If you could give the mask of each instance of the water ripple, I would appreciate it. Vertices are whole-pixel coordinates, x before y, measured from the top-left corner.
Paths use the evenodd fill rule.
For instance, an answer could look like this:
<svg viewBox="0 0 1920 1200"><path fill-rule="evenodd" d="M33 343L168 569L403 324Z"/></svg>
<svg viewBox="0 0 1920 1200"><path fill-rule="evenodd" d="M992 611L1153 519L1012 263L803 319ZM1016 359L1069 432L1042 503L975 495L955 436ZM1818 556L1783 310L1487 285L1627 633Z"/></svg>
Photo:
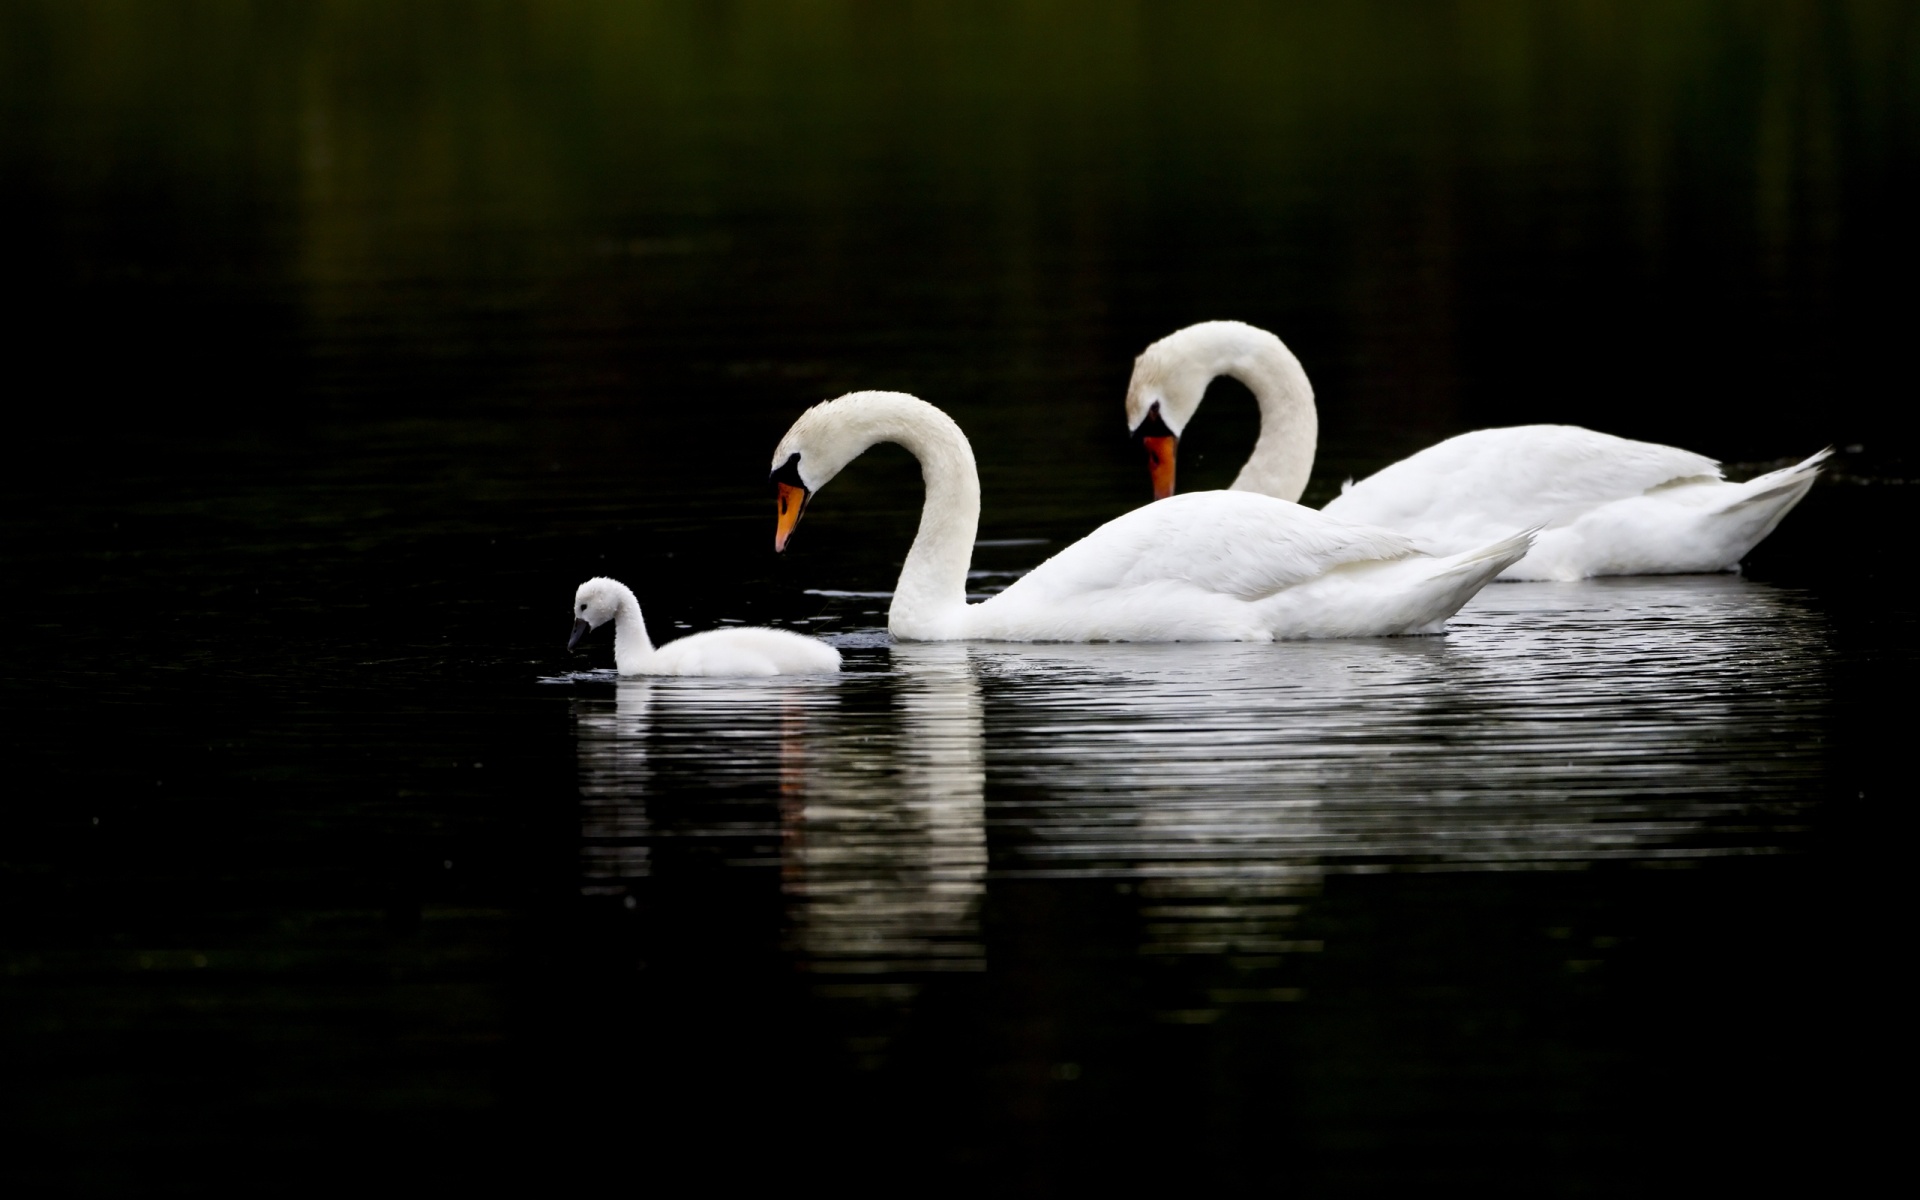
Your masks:
<svg viewBox="0 0 1920 1200"><path fill-rule="evenodd" d="M1275 955L1316 949L1290 933L1299 905L1329 873L1392 870L1560 870L1613 861L1655 866L1790 849L1820 788L1826 739L1825 621L1793 593L1729 576L1496 586L1480 596L1446 637L1264 645L894 645L876 630L841 635L850 670L839 678L742 682L630 681L576 702L582 797L582 890L621 895L642 882L663 839L717 838L741 844L737 865L777 867L790 908L791 948L806 969L841 979L980 967L979 905L991 878L1094 876L1139 887L1149 953ZM665 829L646 812L653 793L711 797Z"/></svg>

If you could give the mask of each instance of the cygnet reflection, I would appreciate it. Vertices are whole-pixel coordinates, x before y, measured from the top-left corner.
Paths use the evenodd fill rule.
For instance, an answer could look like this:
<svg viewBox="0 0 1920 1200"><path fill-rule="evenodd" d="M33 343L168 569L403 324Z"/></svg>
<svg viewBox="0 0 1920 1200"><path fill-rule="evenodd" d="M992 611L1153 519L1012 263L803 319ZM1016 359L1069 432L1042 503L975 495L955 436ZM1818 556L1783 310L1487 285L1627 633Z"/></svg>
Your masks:
<svg viewBox="0 0 1920 1200"><path fill-rule="evenodd" d="M585 698L573 702L581 802L580 891L586 895L628 895L633 884L649 874L651 847L646 798L651 780L647 750L651 699L650 684L640 679L619 682L613 703Z"/></svg>
<svg viewBox="0 0 1920 1200"><path fill-rule="evenodd" d="M983 716L979 690L962 645L894 647L886 673L740 682L621 680L612 699L575 701L581 800L581 889L590 895L623 895L649 874L659 840L685 837L748 846L730 862L747 867L768 860L757 844L776 840L782 887L789 900L789 942L806 969L851 987L907 973L977 969L983 964L978 913L985 875ZM648 817L649 796L657 791L657 803L671 802L676 819L664 830ZM777 840L751 814L770 799L778 802Z"/></svg>

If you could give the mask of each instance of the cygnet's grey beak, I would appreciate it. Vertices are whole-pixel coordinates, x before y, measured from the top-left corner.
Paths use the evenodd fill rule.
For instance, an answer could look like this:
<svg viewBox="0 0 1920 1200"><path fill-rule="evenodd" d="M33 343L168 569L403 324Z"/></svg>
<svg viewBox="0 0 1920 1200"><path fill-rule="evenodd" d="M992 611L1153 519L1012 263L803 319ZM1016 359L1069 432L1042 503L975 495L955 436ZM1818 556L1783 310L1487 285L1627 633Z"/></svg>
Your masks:
<svg viewBox="0 0 1920 1200"><path fill-rule="evenodd" d="M583 619L576 618L573 623L571 634L567 647L569 651L574 650L581 638L589 632L592 627Z"/></svg>

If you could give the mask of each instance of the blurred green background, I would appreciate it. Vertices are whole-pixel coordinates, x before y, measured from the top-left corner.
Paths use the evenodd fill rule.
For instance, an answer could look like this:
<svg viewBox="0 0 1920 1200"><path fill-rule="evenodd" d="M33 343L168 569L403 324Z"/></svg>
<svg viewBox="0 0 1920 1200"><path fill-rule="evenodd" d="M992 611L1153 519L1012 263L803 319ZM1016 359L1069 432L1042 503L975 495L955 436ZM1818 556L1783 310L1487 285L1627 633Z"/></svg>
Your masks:
<svg viewBox="0 0 1920 1200"><path fill-rule="evenodd" d="M277 428L293 409L473 411L521 421L541 402L614 402L695 433L719 411L750 422L755 462L797 406L853 386L900 386L1019 435L984 465L1020 471L1069 445L1111 454L1131 354L1190 320L1232 316L1274 328L1299 351L1318 385L1333 468L1366 469L1446 433L1493 422L1570 421L1749 461L1801 455L1830 441L1890 454L1912 431L1899 346L1909 327L1920 116L1920 13L1908 3L1074 3L339 3L10 3L0 15L0 186L15 237L17 356L43 379L34 407L119 403L162 432Z"/></svg>

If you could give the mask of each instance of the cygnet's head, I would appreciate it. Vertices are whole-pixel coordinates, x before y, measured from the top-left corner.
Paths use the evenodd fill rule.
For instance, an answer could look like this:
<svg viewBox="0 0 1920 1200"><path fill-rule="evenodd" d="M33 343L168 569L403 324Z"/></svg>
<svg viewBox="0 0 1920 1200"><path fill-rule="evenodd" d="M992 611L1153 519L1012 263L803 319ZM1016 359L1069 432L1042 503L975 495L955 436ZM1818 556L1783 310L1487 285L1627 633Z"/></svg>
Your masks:
<svg viewBox="0 0 1920 1200"><path fill-rule="evenodd" d="M568 650L574 649L581 638L616 615L621 599L621 585L607 577L595 577L581 584L576 591L572 631L568 644Z"/></svg>
<svg viewBox="0 0 1920 1200"><path fill-rule="evenodd" d="M1136 359L1126 398L1129 432L1140 440L1148 458L1157 500L1173 493L1177 440L1192 418L1212 380L1249 357L1283 347L1274 335L1238 321L1209 321L1186 327L1149 345Z"/></svg>
<svg viewBox="0 0 1920 1200"><path fill-rule="evenodd" d="M854 392L812 406L798 418L776 447L772 460L770 480L775 484L777 508L776 551L783 551L811 496L874 443L898 438L906 426L921 422L952 426L951 419L932 405L902 392Z"/></svg>

